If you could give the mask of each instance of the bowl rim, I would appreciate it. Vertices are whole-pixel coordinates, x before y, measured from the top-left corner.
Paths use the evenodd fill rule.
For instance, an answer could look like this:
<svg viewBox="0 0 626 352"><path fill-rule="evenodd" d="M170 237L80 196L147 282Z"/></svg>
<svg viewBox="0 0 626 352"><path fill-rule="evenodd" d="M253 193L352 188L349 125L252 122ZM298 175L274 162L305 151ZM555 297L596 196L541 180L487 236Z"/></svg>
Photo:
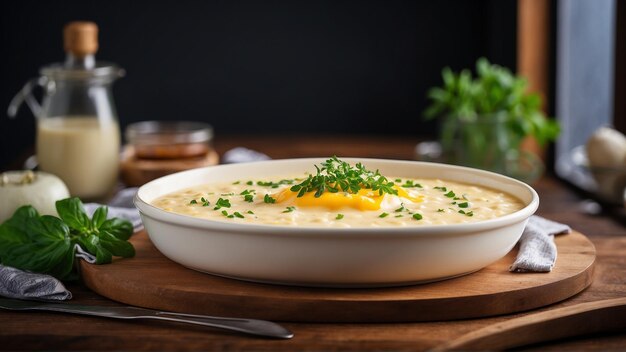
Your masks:
<svg viewBox="0 0 626 352"><path fill-rule="evenodd" d="M444 235L462 235L502 227L525 220L535 213L539 205L539 197L536 191L528 184L510 177L489 171L462 166L438 163L418 161L371 158L364 158L342 157L342 160L353 162L370 162L433 166L445 169L466 171L480 176L495 178L512 183L523 188L531 194L531 200L523 208L515 212L496 218L469 223L441 225L427 225L400 227L355 227L345 228L279 225L225 222L179 214L160 209L141 198L142 191L150 187L157 182L162 182L163 179L180 177L184 175L203 171L207 169L237 167L262 163L272 163L311 162L311 166L329 158L323 156L314 158L300 158L278 159L202 167L179 172L158 178L139 187L134 197L133 201L142 216L147 216L168 223L182 226L230 233L237 232L282 236L287 234L305 236L315 235L336 237L337 233L346 234L359 234L359 236L378 236L391 237Z"/></svg>

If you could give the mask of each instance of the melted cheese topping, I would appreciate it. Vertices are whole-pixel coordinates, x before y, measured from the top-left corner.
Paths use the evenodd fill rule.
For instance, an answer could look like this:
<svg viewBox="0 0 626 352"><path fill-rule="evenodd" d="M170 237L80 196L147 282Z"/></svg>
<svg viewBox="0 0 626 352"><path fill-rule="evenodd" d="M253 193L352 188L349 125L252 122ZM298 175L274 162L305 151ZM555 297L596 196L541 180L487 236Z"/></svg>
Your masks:
<svg viewBox="0 0 626 352"><path fill-rule="evenodd" d="M291 185L300 181L278 183L285 178L276 178L272 184L266 180L262 182L240 181L230 183L210 184L180 190L155 199L152 204L166 211L212 220L230 222L313 227L387 227L433 225L440 225L475 222L499 217L522 209L525 205L518 199L509 194L488 188L456 182L437 179L411 179L403 178L394 187L398 194L381 194L369 189L362 189L355 194L344 192L325 192L319 197L315 197L313 192L306 193L301 197L297 197L297 193L290 190ZM401 187L407 180L420 185L416 187ZM222 206L217 205L220 198ZM226 199L229 206L224 206Z"/></svg>
<svg viewBox="0 0 626 352"><path fill-rule="evenodd" d="M286 203L293 204L299 207L322 207L331 210L338 210L344 208L350 208L362 211L377 210L381 209L381 204L386 194L381 195L378 191L373 191L369 189L361 189L355 194L344 192L338 192L334 193L328 192L323 193L320 197L315 197L314 192L305 193L302 197L297 197L297 192L293 192L288 188L274 196L278 203ZM423 196L413 196L403 189L397 186L393 188L398 192L398 197L417 203L422 201Z"/></svg>

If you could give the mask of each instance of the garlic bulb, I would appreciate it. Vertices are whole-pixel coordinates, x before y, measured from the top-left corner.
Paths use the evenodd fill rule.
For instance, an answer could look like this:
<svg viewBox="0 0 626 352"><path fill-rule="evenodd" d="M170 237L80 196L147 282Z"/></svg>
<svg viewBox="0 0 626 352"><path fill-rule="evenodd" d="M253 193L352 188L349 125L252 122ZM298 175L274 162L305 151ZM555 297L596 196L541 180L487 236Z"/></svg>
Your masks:
<svg viewBox="0 0 626 352"><path fill-rule="evenodd" d="M57 215L55 205L55 201L69 197L69 191L65 184L57 177L51 174L43 172L21 171L8 171L0 175L0 223L11 217L16 209L24 205L32 205L40 214Z"/></svg>

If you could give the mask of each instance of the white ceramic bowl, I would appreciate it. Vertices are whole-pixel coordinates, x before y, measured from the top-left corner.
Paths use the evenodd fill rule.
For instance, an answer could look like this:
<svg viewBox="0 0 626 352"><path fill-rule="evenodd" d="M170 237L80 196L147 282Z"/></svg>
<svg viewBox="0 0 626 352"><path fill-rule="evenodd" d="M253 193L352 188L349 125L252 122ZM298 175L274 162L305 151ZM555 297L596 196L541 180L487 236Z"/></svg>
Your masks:
<svg viewBox="0 0 626 352"><path fill-rule="evenodd" d="M135 201L146 229L154 245L168 258L192 269L222 276L261 282L311 286L365 287L405 285L449 278L477 271L501 258L511 250L520 237L528 219L537 209L539 202L538 195L530 186L511 178L490 172L458 166L420 162L345 158L350 163L361 161L368 169L378 169L384 174L396 177L415 178L437 178L475 184L507 192L522 200L524 208L509 215L477 223L393 228L313 228L220 222L167 212L149 204L157 197L180 189L213 182L225 182L243 179L260 179L314 171L313 165L321 163L324 159L291 159L217 166L191 170L169 175L147 183L138 190Z"/></svg>

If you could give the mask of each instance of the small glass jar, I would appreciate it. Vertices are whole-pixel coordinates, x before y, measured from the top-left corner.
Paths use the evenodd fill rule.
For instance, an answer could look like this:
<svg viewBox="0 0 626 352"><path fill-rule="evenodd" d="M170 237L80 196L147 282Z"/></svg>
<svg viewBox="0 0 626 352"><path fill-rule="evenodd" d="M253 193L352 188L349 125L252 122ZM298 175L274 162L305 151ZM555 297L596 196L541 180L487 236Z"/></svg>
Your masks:
<svg viewBox="0 0 626 352"><path fill-rule="evenodd" d="M534 153L521 149L522 139L516 133L512 133L511 128L508 124L509 117L505 111L493 114L473 116L469 118L464 118L457 116L450 116L444 120L441 131L440 139L442 150L442 161L449 163L487 170L510 176L528 183L532 183L542 175L544 168L542 161Z"/></svg>
<svg viewBox="0 0 626 352"><path fill-rule="evenodd" d="M200 167L212 166L219 162L219 156L212 147L213 131L212 127L205 123L186 121L169 122L151 121L133 123L126 128L125 135L127 143L122 154L121 169L122 181L128 186L138 186L160 177L177 172Z"/></svg>
<svg viewBox="0 0 626 352"><path fill-rule="evenodd" d="M211 126L205 123L185 121L175 122L146 121L132 124L127 127L125 135L127 141L134 149L135 157L142 159L176 159L197 157L205 155L212 149L211 144L213 137L213 130Z"/></svg>

